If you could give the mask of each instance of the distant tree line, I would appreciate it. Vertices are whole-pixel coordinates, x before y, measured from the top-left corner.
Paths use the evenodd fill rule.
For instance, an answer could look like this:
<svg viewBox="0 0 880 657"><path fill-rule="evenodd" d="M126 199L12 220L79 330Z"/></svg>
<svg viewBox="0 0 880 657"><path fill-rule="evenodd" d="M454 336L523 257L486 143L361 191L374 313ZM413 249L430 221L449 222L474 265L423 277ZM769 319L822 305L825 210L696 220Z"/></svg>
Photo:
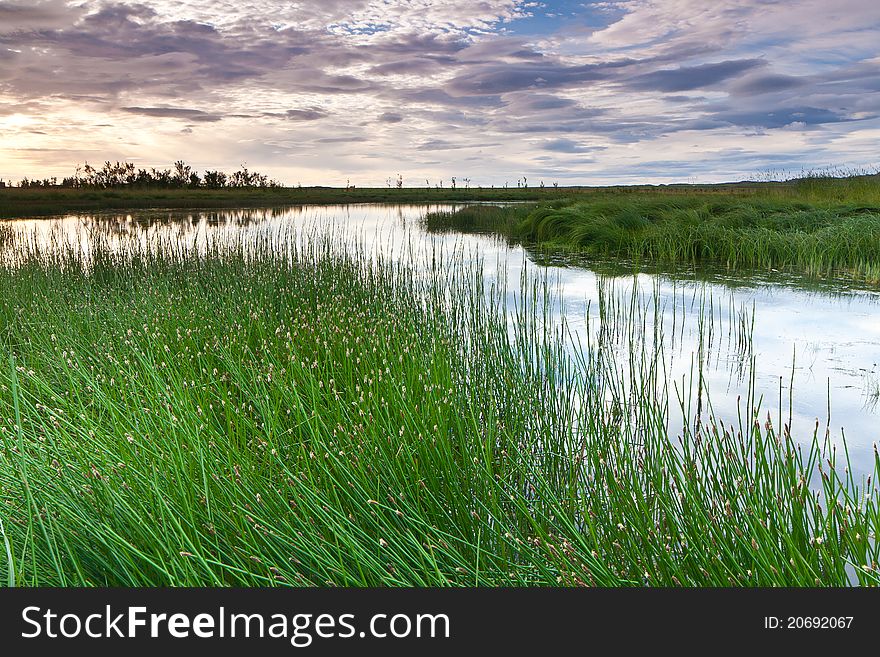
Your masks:
<svg viewBox="0 0 880 657"><path fill-rule="evenodd" d="M206 170L202 176L183 160L178 160L171 169L138 168L131 162L114 162L106 161L100 169L87 164L77 166L73 176L63 178L59 185L57 178L37 179L23 178L18 185L24 188L47 187L80 188L96 188L100 189L146 187L179 188L205 188L210 189L233 188L274 188L281 187L280 183L263 174L249 170L244 166L230 174L217 170Z"/></svg>

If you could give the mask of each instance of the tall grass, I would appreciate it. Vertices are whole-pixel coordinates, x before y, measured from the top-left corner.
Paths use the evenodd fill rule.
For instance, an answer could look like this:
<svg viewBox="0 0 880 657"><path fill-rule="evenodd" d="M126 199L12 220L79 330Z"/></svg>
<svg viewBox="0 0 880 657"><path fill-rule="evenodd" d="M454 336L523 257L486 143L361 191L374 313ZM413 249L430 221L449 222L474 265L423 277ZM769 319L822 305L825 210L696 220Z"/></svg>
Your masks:
<svg viewBox="0 0 880 657"><path fill-rule="evenodd" d="M368 259L330 237L279 235L216 239L203 248L172 241L112 248L96 236L87 257L77 246L50 249L36 245L0 267L0 517L8 544L7 579L17 585L235 585L358 586L645 585L658 586L878 584L878 455L871 480L857 480L844 454L818 432L802 444L760 414L757 399L743 399L741 418L731 427L713 419L709 407L694 424L686 398L677 409L659 383L662 356L648 348L623 352L600 336L572 352L565 331L549 327L541 285L527 285L515 308L505 308L503 289L491 287L451 254L434 253L424 277L411 264ZM622 304L607 304L593 318L609 327L625 319ZM680 416L683 430L670 435L666 427Z"/></svg>
<svg viewBox="0 0 880 657"><path fill-rule="evenodd" d="M788 199L781 192L744 198L727 195L603 195L592 199L533 206L523 218L524 209L492 211L478 207L450 216L428 215L428 228L440 223L455 228L463 222L479 222L470 215L483 214L482 224L513 239L572 249L592 255L683 266L711 264L734 270L782 270L814 277L846 277L874 284L880 283L880 204L866 207L850 200L846 205L816 200L816 194Z"/></svg>
<svg viewBox="0 0 880 657"><path fill-rule="evenodd" d="M4 248L11 243L14 238L14 230L12 226L8 224L0 224L0 248Z"/></svg>
<svg viewBox="0 0 880 657"><path fill-rule="evenodd" d="M785 184L769 188L767 191L775 196L794 197L813 202L869 205L873 207L880 205L880 173L854 169L835 168L828 170L807 172L797 176Z"/></svg>
<svg viewBox="0 0 880 657"><path fill-rule="evenodd" d="M436 233L450 232L479 233L500 233L504 235L514 235L518 230L520 224L530 215L534 208L533 204L509 204L504 206L488 205L470 205L452 210L441 210L425 213L422 221L426 230Z"/></svg>

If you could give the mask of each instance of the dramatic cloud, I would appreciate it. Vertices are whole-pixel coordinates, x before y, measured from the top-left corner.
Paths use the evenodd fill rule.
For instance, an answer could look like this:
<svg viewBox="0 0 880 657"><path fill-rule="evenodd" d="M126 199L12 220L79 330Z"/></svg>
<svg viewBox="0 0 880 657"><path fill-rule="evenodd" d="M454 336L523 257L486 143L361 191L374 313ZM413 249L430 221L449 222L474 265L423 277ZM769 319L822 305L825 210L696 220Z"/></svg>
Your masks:
<svg viewBox="0 0 880 657"><path fill-rule="evenodd" d="M181 157L202 168L233 167L244 161L290 183L379 185L400 171L408 184L467 176L477 184L501 184L526 176L568 183L741 179L765 169L877 164L876 140L880 132L880 6L873 0L716 0L627 0L598 2L495 0L327 0L312 2L158 0L150 3L113 0L0 0L0 178L67 174L78 161L129 158L145 165L165 165Z"/></svg>

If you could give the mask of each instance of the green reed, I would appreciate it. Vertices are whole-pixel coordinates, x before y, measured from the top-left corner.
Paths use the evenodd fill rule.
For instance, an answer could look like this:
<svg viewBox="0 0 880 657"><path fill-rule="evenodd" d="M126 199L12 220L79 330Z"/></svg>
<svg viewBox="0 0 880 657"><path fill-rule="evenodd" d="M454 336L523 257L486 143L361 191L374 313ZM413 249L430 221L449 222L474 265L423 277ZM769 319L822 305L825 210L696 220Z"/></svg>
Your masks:
<svg viewBox="0 0 880 657"><path fill-rule="evenodd" d="M877 285L880 281L880 195L855 194L851 199L839 198L838 189L850 189L855 182L833 181L815 189L802 180L787 186L765 186L748 195L644 192L598 193L589 199L572 197L566 202L508 208L471 207L452 213L431 213L425 218L428 230L465 229L472 225L502 234L511 239L574 250L597 257L661 263L674 266L713 265L735 270L781 270L821 278L842 276Z"/></svg>
<svg viewBox="0 0 880 657"><path fill-rule="evenodd" d="M878 583L878 456L871 479L856 478L844 452L820 433L796 437L762 417L755 398L743 400L740 419L731 426L713 418L709 405L695 423L688 398L672 404L664 384L662 355L649 346L657 331L637 304L609 297L591 316L606 332L579 344L550 320L547 283L527 280L513 307L507 306L504 284L490 284L457 253L432 253L419 276L414 262L370 259L331 235L279 234L212 238L204 242L114 243L94 233L89 250L62 243L49 247L30 241L0 267L0 504L7 582L21 586L242 586L563 586L866 585Z"/></svg>

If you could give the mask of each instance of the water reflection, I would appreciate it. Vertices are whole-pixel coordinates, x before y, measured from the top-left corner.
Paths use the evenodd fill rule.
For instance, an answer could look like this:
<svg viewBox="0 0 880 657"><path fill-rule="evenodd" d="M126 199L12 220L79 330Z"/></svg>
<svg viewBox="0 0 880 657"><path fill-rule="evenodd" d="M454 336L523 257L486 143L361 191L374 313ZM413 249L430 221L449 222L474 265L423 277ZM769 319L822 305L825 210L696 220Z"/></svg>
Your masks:
<svg viewBox="0 0 880 657"><path fill-rule="evenodd" d="M39 247L76 248L86 253L96 238L121 248L134 242L145 245L174 241L204 249L212 237L270 237L292 229L304 240L315 227L332 230L371 253L392 261L438 250L458 253L465 263L481 263L487 283L505 279L508 308L514 308L523 275L543 277L553 294L552 317L558 322L564 319L575 340L606 340L625 350L636 328L647 348L662 353L666 374L664 386L673 410L682 396L692 413L712 414L730 424L735 421L751 387L775 423L790 423L793 437L809 440L817 426L836 440L845 433L855 469L871 469L873 461L872 443L879 439L878 418L880 394L880 292L847 284L818 283L773 272L738 278L725 271L666 270L560 254L512 244L489 234L428 234L419 221L426 211L456 209L457 205L437 205L353 205L205 211L139 211L0 222L0 255L8 265ZM601 303L606 322L596 321Z"/></svg>

